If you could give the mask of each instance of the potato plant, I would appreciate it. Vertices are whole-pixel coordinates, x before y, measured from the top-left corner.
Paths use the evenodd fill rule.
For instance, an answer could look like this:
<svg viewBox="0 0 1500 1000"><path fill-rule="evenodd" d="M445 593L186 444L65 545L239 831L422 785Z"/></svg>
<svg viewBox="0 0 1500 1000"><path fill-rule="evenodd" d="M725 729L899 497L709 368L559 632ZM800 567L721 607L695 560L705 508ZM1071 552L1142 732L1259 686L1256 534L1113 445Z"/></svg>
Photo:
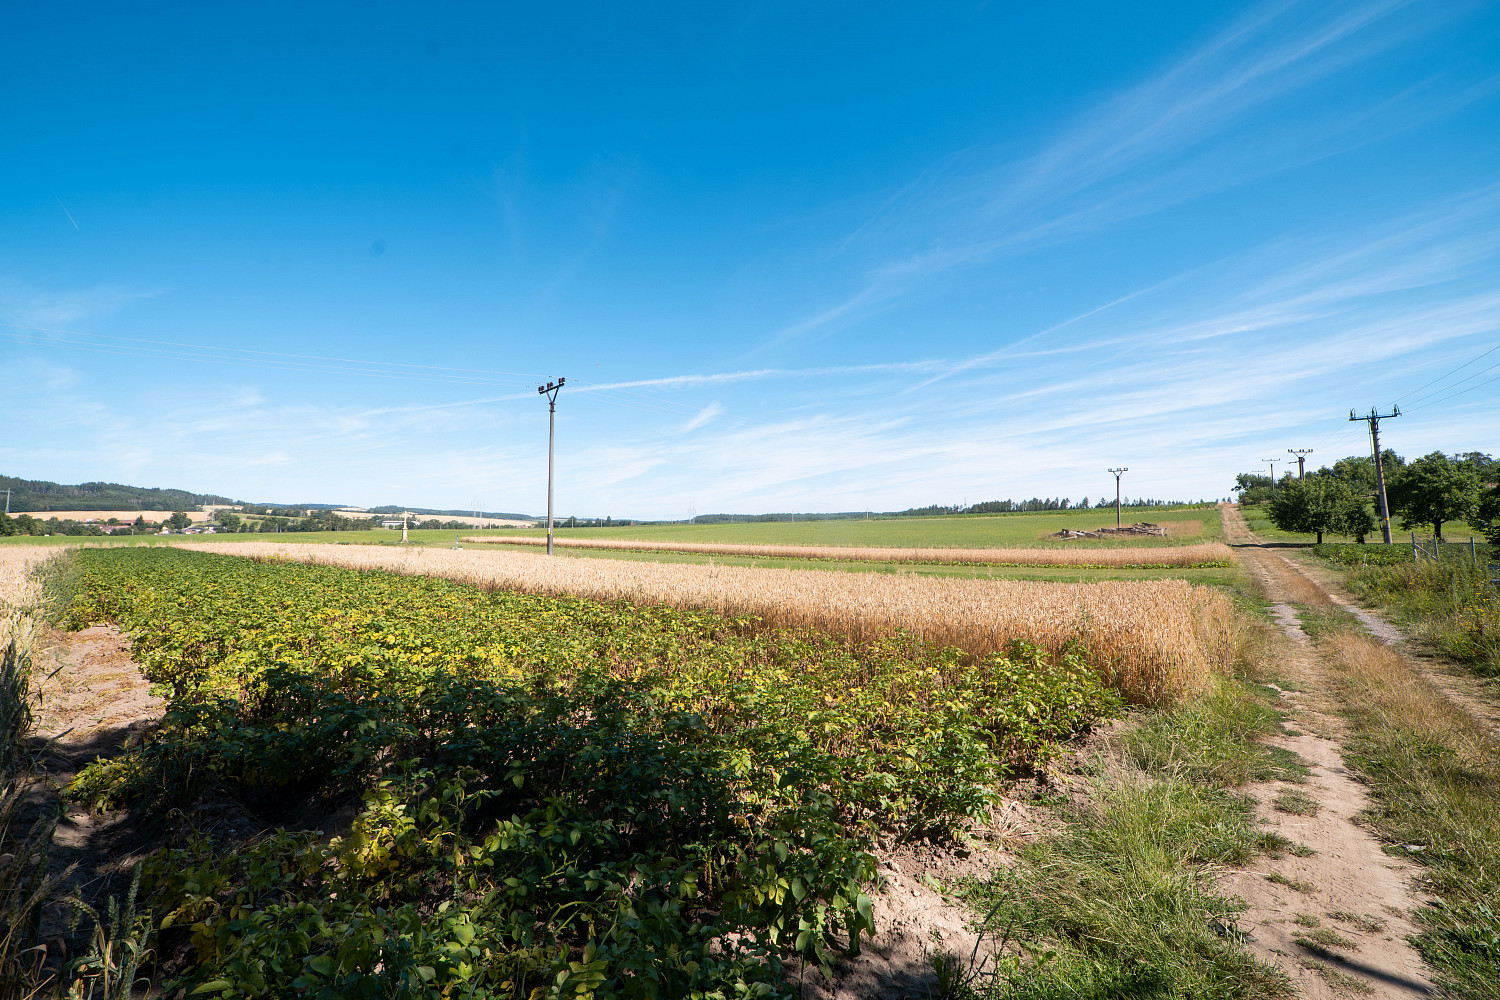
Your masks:
<svg viewBox="0 0 1500 1000"><path fill-rule="evenodd" d="M294 806L330 814L342 803L362 803L339 837L281 830L235 841L191 831L148 861L146 882L164 953L182 954L173 982L201 996L786 996L781 962L795 952L825 966L871 933L872 838L957 829L986 814L1004 777L1037 761L1119 703L1075 653L1048 658L1029 648L974 659L899 635L873 643L763 629L754 620L697 612L485 590L437 579L154 549L82 551L72 623L114 621L130 634L149 678L171 697L167 716L138 748L84 770L71 794L168 817L227 801L273 821Z"/></svg>

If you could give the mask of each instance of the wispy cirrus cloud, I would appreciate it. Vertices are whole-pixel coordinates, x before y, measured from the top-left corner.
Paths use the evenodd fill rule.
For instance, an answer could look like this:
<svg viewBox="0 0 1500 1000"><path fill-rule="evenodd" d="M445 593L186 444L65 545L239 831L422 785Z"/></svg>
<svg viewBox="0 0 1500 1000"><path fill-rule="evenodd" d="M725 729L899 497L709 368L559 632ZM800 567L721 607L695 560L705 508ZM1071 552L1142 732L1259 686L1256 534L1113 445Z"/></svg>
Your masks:
<svg viewBox="0 0 1500 1000"><path fill-rule="evenodd" d="M1387 98L1340 110L1287 113L1295 99L1353 66L1422 35L1456 10L1434 11L1406 0L1308 5L1277 1L1256 7L1160 73L1080 114L1075 121L1030 155L987 164L983 148L950 157L897 194L839 244L839 254L856 263L850 292L775 331L758 350L773 348L876 312L946 271L1061 242L1362 144L1488 93L1493 87L1397 87ZM1233 142L1234 129L1255 127L1255 142Z"/></svg>

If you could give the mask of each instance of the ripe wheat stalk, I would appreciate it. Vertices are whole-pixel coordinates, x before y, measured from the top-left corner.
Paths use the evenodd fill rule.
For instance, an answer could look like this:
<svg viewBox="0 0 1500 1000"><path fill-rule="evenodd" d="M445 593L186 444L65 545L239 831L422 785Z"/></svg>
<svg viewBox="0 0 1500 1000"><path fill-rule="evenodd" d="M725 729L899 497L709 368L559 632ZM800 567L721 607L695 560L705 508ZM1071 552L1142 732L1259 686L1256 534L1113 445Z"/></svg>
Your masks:
<svg viewBox="0 0 1500 1000"><path fill-rule="evenodd" d="M35 578L34 571L39 565L57 555L59 549L28 546L0 546L0 651L14 639L21 648L29 648L34 628L34 616L41 603L42 595L39 581Z"/></svg>
<svg viewBox="0 0 1500 1000"><path fill-rule="evenodd" d="M1003 650L1018 639L1057 654L1072 643L1083 643L1092 661L1125 696L1137 702L1162 703L1203 688L1213 672L1227 669L1232 652L1233 612L1228 598L1218 590L1175 580L1079 584L939 578L814 570L771 569L603 560L547 559L529 552L300 544L207 542L183 547L259 559L285 559L323 565L441 577L484 588L706 610L757 617L770 627L834 632L863 643L900 628L938 645L956 647L976 657Z"/></svg>
<svg viewBox="0 0 1500 1000"><path fill-rule="evenodd" d="M1221 542L1205 542L1187 546L1098 548L902 548L898 547L715 543L607 539L555 538L555 546L590 549L679 552L766 557L909 563L1102 567L1184 567L1231 564L1234 560L1233 550ZM463 539L470 542L545 547L545 536L474 536Z"/></svg>

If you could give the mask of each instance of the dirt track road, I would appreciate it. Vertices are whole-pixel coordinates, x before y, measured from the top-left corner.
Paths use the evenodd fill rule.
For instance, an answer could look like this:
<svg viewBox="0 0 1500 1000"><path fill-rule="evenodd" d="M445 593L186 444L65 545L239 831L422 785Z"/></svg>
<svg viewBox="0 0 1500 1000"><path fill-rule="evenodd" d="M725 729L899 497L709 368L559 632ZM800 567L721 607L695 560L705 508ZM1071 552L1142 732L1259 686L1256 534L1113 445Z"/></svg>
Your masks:
<svg viewBox="0 0 1500 1000"><path fill-rule="evenodd" d="M1232 872L1223 879L1224 888L1251 903L1242 925L1254 936L1250 950L1287 970L1305 998L1338 997L1359 993L1371 997L1404 998L1428 995L1431 985L1419 954L1405 939L1417 930L1409 917L1423 901L1413 888L1417 868L1385 852L1382 844L1359 818L1370 804L1364 787L1346 768L1343 758L1344 727L1333 698L1334 686L1323 656L1299 623L1296 605L1338 604L1357 614L1383 642L1400 641L1400 634L1383 621L1332 596L1327 588L1271 549L1260 546L1235 507L1224 506L1224 532L1272 605L1282 642L1277 652L1278 673L1287 681L1281 695L1291 715L1293 734L1277 742L1300 756L1312 771L1305 784L1267 783L1251 787L1264 826L1317 852L1307 857L1292 856L1263 862L1260 872ZM1299 792L1317 803L1313 816L1286 811L1275 803L1293 801Z"/></svg>

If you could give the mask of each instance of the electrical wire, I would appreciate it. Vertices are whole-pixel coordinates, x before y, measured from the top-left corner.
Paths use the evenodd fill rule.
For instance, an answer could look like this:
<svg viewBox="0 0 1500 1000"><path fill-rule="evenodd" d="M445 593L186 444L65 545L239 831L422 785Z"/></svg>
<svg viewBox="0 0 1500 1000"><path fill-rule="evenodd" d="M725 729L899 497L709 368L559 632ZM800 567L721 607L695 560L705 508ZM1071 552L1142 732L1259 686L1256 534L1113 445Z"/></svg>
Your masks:
<svg viewBox="0 0 1500 1000"><path fill-rule="evenodd" d="M1441 376L1398 398L1395 402L1397 403L1445 379L1486 356L1500 349L1500 343L1468 361L1467 361Z"/></svg>
<svg viewBox="0 0 1500 1000"><path fill-rule="evenodd" d="M1432 403L1425 402L1433 397L1457 388L1467 382L1500 368L1500 363L1498 363L1464 378L1418 398L1408 409L1417 409ZM1452 398L1447 395L1441 398ZM1479 386L1473 386L1469 388L1476 388ZM1470 391L1466 389L1461 391Z"/></svg>
<svg viewBox="0 0 1500 1000"><path fill-rule="evenodd" d="M1475 390L1484 386L1489 385L1500 380L1500 374L1485 381L1431 401L1414 406L1408 408L1408 411L1420 409L1440 403Z"/></svg>

